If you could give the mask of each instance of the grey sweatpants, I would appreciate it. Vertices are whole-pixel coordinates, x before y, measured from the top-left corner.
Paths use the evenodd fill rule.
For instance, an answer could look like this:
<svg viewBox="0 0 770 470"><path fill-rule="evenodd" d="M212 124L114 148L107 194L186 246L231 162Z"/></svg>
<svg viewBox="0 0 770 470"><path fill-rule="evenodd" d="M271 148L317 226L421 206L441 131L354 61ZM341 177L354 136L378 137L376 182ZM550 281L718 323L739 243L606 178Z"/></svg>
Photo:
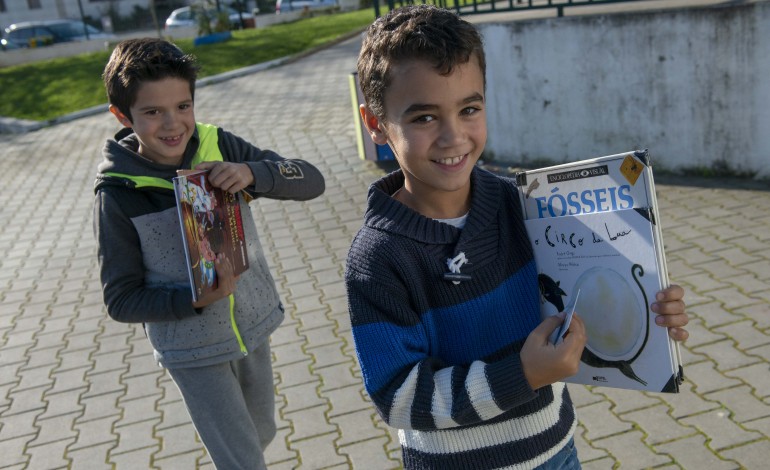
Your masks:
<svg viewBox="0 0 770 470"><path fill-rule="evenodd" d="M173 369L167 369L181 393L193 423L216 468L222 470L237 469L241 470L266 469L263 451L276 435L276 428L274 416L275 400L269 341L267 339L257 349L241 359L210 366Z"/></svg>

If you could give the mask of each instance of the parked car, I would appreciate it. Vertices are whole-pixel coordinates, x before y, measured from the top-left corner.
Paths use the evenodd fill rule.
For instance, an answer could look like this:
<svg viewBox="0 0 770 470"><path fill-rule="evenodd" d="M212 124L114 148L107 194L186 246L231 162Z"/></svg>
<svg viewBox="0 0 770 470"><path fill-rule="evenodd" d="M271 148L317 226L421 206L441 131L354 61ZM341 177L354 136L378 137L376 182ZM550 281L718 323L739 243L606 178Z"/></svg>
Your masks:
<svg viewBox="0 0 770 470"><path fill-rule="evenodd" d="M165 22L165 29L167 30L182 27L198 27L197 13L199 9L188 6L173 10ZM253 27L254 23L254 18L251 13L243 12L240 13L233 8L221 6L220 11L227 11L230 24L232 29L242 29L245 27ZM206 9L208 17L212 18L212 23L216 23L218 14L216 8Z"/></svg>
<svg viewBox="0 0 770 470"><path fill-rule="evenodd" d="M15 23L4 29L3 48L24 47L37 47L66 42L83 41L90 39L115 39L114 35L102 31L79 20L72 20L63 19L59 20L34 21Z"/></svg>
<svg viewBox="0 0 770 470"><path fill-rule="evenodd" d="M287 12L300 10L312 10L324 8L329 8L337 6L338 4L337 0L276 0L275 8L277 13Z"/></svg>

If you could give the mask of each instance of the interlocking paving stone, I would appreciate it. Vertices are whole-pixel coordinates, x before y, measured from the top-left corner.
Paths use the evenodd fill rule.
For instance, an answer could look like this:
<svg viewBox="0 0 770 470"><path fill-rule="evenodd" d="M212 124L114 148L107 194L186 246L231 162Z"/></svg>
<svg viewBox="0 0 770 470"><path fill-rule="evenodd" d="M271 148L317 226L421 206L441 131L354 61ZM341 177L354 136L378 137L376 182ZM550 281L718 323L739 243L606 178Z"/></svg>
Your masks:
<svg viewBox="0 0 770 470"><path fill-rule="evenodd" d="M102 304L91 224L92 185L101 143L118 129L113 117L105 112L27 134L2 136L4 170L0 175L6 219L15 221L0 230L0 469L103 468L213 469L190 421L175 385L155 362L141 325L125 325L109 319ZM265 252L286 309L286 320L272 337L276 390L278 435L265 454L270 469L389 469L401 466L397 434L382 422L363 389L351 335L343 276L348 245L361 224L368 185L393 167L358 159L346 75L353 70L359 41L355 38L286 65L197 89L195 107L200 120L219 124L264 148L271 148L288 157L297 156L316 164L327 178L326 194L306 202L258 200L252 206ZM770 187L747 181L747 189L715 179L687 178L687 186L656 175L671 280L687 287L691 339L682 345L686 379L679 394L653 394L569 385L579 417L576 441L585 469L630 468L760 469L770 457ZM29 205L23 189L33 184L53 188L63 196L48 204ZM299 108L305 121L301 127L295 124ZM271 116L264 125L254 116Z"/></svg>

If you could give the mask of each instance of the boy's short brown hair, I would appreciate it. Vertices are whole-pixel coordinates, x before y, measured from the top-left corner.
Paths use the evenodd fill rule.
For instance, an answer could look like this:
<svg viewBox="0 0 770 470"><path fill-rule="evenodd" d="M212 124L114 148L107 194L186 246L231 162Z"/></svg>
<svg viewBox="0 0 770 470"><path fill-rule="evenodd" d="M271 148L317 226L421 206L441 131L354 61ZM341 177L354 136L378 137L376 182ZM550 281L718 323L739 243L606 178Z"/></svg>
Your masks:
<svg viewBox="0 0 770 470"><path fill-rule="evenodd" d="M475 55L485 78L485 58L482 39L475 27L451 11L430 5L424 4L396 9L379 18L367 28L357 63L358 78L367 107L381 119L385 119L384 95L391 81L390 73L394 64L408 60L415 59L428 61L443 75L449 75L457 65L465 64Z"/></svg>
<svg viewBox="0 0 770 470"><path fill-rule="evenodd" d="M142 83L150 81L155 81L167 78L178 78L189 82L191 95L194 99L195 84L199 68L196 64L194 56L185 54L175 45L165 40L154 38L127 39L117 44L103 72L103 78L110 104L116 106L129 120L133 121L130 112L130 108L135 102L138 90Z"/></svg>

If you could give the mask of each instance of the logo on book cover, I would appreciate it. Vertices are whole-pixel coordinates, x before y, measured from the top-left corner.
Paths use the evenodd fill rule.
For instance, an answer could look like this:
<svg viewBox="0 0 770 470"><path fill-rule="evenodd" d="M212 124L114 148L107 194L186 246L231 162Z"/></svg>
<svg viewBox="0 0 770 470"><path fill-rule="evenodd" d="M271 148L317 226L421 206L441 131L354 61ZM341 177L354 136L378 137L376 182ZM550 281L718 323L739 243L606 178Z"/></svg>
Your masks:
<svg viewBox="0 0 770 470"><path fill-rule="evenodd" d="M548 183L555 183L587 178L602 176L605 176L609 174L608 165L601 165L594 167L557 173L549 174L547 176Z"/></svg>
<svg viewBox="0 0 770 470"><path fill-rule="evenodd" d="M643 170L644 166L642 163L631 155L627 155L624 160L620 167L620 172L632 186L635 185L636 182Z"/></svg>

